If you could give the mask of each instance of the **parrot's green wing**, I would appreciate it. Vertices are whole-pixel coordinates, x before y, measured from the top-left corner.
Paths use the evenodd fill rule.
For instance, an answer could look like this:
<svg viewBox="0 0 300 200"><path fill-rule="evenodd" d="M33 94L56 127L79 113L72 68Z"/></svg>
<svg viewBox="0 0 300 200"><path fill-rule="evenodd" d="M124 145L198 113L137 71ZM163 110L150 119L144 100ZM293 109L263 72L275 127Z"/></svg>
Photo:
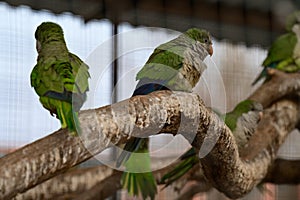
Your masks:
<svg viewBox="0 0 300 200"><path fill-rule="evenodd" d="M71 53L69 54L71 65L73 68L75 79L74 85L72 93L73 95L73 99L72 97L74 109L75 111L79 111L79 110L83 104L86 99L86 93L89 89L88 80L90 77L89 71L88 73L89 68L80 58L75 55Z"/></svg>
<svg viewBox="0 0 300 200"><path fill-rule="evenodd" d="M284 72L291 73L297 72L300 70L299 53L300 46L297 38L299 38L299 29L300 17L300 12L297 11L290 14L286 19L286 31L288 32L280 36L273 42L269 50L266 58L263 62L262 65L264 68L252 84L253 85L263 78L265 78L265 82L270 80L270 76L267 72L267 68L273 68Z"/></svg>
<svg viewBox="0 0 300 200"><path fill-rule="evenodd" d="M274 42L270 48L266 59L264 61L262 65L266 67L270 67L273 63L277 63L276 64L281 62L284 60L292 58L294 48L297 42L297 39L295 34L293 33L287 33L283 35L282 35L274 41Z"/></svg>
<svg viewBox="0 0 300 200"><path fill-rule="evenodd" d="M35 66L31 74L31 84L35 89L40 97L40 101L45 108L49 110L51 114L57 114L57 116L60 120L62 124L62 128L68 127L73 133L77 128L79 131L78 113L77 113L86 99L86 92L88 89L88 81L89 75L88 70L88 66L81 61L78 57L73 54L69 53L69 57L68 61L53 60L52 58L43 60ZM48 62L50 64L43 64Z"/></svg>
<svg viewBox="0 0 300 200"><path fill-rule="evenodd" d="M178 47L178 45L170 46L172 45L162 45L157 48L153 52L144 66L138 73L136 77L137 80L140 80L144 78L152 80L171 80L174 76L178 74L178 69L182 68L183 62L183 49Z"/></svg>
<svg viewBox="0 0 300 200"><path fill-rule="evenodd" d="M283 35L282 35L274 41L268 52L267 58L263 61L262 65L264 68L257 78L253 81L252 85L256 84L257 82L263 78L266 78L266 82L270 78L267 72L267 68L272 68L280 70L287 72L293 72L299 70L299 67L295 66L294 60L293 57L294 49L297 42L297 38L295 34L292 31L291 33L287 33Z"/></svg>

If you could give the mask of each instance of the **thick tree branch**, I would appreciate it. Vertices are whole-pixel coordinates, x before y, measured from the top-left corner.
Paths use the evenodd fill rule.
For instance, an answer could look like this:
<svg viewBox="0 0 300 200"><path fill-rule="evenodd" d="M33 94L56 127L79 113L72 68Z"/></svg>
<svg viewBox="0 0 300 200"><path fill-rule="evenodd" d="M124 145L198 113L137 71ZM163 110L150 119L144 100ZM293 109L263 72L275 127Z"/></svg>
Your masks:
<svg viewBox="0 0 300 200"><path fill-rule="evenodd" d="M269 73L272 75L272 79L265 83L260 86L249 98L259 102L264 106L264 108L268 107L273 102L289 94L292 94L300 90L300 74L298 73L292 73L288 74L278 70L274 69L269 69Z"/></svg>
<svg viewBox="0 0 300 200"><path fill-rule="evenodd" d="M127 141L130 135L136 135L143 134L147 135L159 132L162 127L165 127L160 131L165 132L167 131L176 134L178 127L177 121L180 121L181 112L186 114L192 121L200 110L196 106L200 105L205 108L202 101L199 101L198 95L179 92L174 94L170 92L167 91L163 92L159 92L146 96L135 97L119 103L94 110L89 110L81 112L79 116L83 133L81 137L73 137L65 130L60 130L44 138L26 146L0 159L0 199L10 199L18 193L23 192L32 187L62 172L100 152L113 144ZM185 129L193 124L188 125L184 123Z"/></svg>
<svg viewBox="0 0 300 200"><path fill-rule="evenodd" d="M278 158L271 167L268 173L264 179L263 182L268 182L276 184L299 184L300 182L300 160L287 160Z"/></svg>
<svg viewBox="0 0 300 200"><path fill-rule="evenodd" d="M111 145L125 142L132 136L148 136L152 134L162 132L176 134L181 133L191 141L195 137L193 144L196 148L200 148L204 140L216 144L206 157L200 159L203 165L204 173L215 187L230 197L239 197L247 193L259 182L263 179L274 158L277 148L283 141L287 133L298 118L298 105L292 102L278 104L270 109L270 117L272 113L278 118L272 118L273 121L265 122L267 129L260 128L264 131L275 132L275 139L270 141L270 146L260 149L259 154L244 160L239 158L238 150L231 132L217 116L208 109L197 95L179 92L160 91L146 96L139 96L108 106L93 110L82 111L79 116L83 132L81 137L73 137L65 130L60 130L44 138L26 146L0 159L0 199L10 199L18 193L23 192L36 185L60 173L102 151ZM279 94L276 99L297 90L297 87L288 87L284 85L275 89ZM269 100L262 99L265 105L276 100L271 95L263 97ZM277 82L284 82L280 78ZM275 113L277 107L279 115ZM296 81L289 78L290 82ZM280 120L281 117L287 120Z"/></svg>
<svg viewBox="0 0 300 200"><path fill-rule="evenodd" d="M121 174L106 166L95 167L78 169L73 169L57 176L43 183L38 185L22 194L18 194L15 199L56 199L65 195L71 196L75 197L93 188L93 186L97 185L100 187L99 183L100 183L104 180L117 174L121 175Z"/></svg>
<svg viewBox="0 0 300 200"><path fill-rule="evenodd" d="M260 148L257 155L248 157L245 159L239 157L238 151L234 140L227 128L223 129L221 125L212 124L214 132L221 132L220 136L216 144L212 150L208 155L201 159L202 167L205 175L216 189L222 192L231 198L239 198L251 191L265 176L275 157L278 149L283 142L288 133L293 130L298 120L299 106L293 102L284 100L275 104L270 108L264 111L265 117L260 124L257 131L259 132L268 132L271 134L275 134L273 140L269 141L269 145L266 147ZM202 134L197 134L197 144L201 144L204 139ZM214 120L210 120L210 122L214 122Z"/></svg>
<svg viewBox="0 0 300 200"><path fill-rule="evenodd" d="M186 200L193 199L194 195L199 194L197 193L207 192L212 188L208 183L203 180L198 182L197 182L189 186L186 191L184 191L175 199L178 200Z"/></svg>
<svg viewBox="0 0 300 200"><path fill-rule="evenodd" d="M102 165L101 166L85 168L75 169L70 170L44 182L30 189L23 193L17 195L15 199L17 200L36 199L64 199L65 196L72 197L71 199L78 199L82 200L95 199L104 199L109 197L121 188L120 182L121 176L123 172L114 170L108 166ZM162 176L164 174L174 167L178 163L176 162L153 173L158 181ZM169 162L168 159L162 159L165 161Z"/></svg>

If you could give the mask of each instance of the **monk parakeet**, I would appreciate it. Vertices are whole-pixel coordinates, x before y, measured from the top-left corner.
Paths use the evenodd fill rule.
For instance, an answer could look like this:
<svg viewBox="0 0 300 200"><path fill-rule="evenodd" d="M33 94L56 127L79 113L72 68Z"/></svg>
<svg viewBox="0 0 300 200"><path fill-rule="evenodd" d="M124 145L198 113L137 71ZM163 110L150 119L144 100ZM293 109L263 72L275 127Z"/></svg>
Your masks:
<svg viewBox="0 0 300 200"><path fill-rule="evenodd" d="M86 99L86 93L88 90L88 79L90 76L88 70L88 66L77 56L69 52L66 45L62 28L58 24L50 22L45 22L38 26L35 33L36 47L38 54L37 63L31 73L31 85L39 96L39 99L44 108L48 109L51 115L55 115L60 120L62 128L68 128L71 133L75 135L80 133L80 128L78 118L78 112Z"/></svg>
<svg viewBox="0 0 300 200"><path fill-rule="evenodd" d="M296 11L287 17L286 24L286 31L288 32L280 36L273 42L269 50L266 58L261 65L265 68L262 71L252 84L253 85L263 78L267 81L271 78L270 77L267 72L267 68L272 68L280 70L285 72L290 73L296 72L300 70L300 11Z"/></svg>
<svg viewBox="0 0 300 200"><path fill-rule="evenodd" d="M145 95L158 90L177 90L190 92L198 81L202 73L206 69L206 65L202 62L207 55L212 55L213 53L211 35L207 32L208 31L194 28L188 30L174 39L157 47L141 70L138 73L136 77L138 83L132 96L141 95ZM151 171L150 164L150 157L148 149L148 138L134 138L125 144L124 149L117 160L117 166L124 164L126 168L121 181L123 188L126 188L131 195L141 195L145 199L149 197L153 200L157 191L156 182ZM138 157L137 153L143 153L144 158L137 159ZM142 172L136 169L145 169Z"/></svg>
<svg viewBox="0 0 300 200"><path fill-rule="evenodd" d="M232 132L234 136L239 149L243 147L247 143L249 139L253 134L262 116L262 112L263 108L261 104L257 102L250 100L244 100L238 104L232 111L220 117L224 119L224 121L227 126ZM164 187L166 187L181 177L187 172L196 164L200 161L196 150L192 147L184 154L180 158L181 162L172 170L163 176L160 182L167 185Z"/></svg>

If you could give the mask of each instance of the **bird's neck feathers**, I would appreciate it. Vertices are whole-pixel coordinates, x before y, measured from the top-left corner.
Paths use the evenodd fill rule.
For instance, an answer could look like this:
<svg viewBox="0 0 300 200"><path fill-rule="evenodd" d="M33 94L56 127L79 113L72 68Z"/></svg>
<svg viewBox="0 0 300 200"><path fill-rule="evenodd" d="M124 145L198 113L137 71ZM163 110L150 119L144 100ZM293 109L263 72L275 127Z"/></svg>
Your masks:
<svg viewBox="0 0 300 200"><path fill-rule="evenodd" d="M247 113L243 113L237 120L236 128L234 131L234 132L243 133L246 137L250 137L254 133L258 123L260 119L258 111L250 111Z"/></svg>
<svg viewBox="0 0 300 200"><path fill-rule="evenodd" d="M41 45L41 49L39 53L39 57L48 56L53 56L58 57L67 56L69 52L68 51L66 44L64 41L65 40L56 40L52 39L54 40L47 40L47 42L43 42Z"/></svg>
<svg viewBox="0 0 300 200"><path fill-rule="evenodd" d="M192 46L187 48L184 53L183 67L181 68L180 72L189 83L192 88L197 84L202 74L207 67L205 63L203 61L208 54L204 47L199 42L195 42Z"/></svg>
<svg viewBox="0 0 300 200"><path fill-rule="evenodd" d="M56 42L54 41L58 42L58 41L65 44L64 34L61 32L56 31L56 32L54 31L50 31L52 32L48 32L43 35L42 35L40 39L42 44L50 43L52 42Z"/></svg>

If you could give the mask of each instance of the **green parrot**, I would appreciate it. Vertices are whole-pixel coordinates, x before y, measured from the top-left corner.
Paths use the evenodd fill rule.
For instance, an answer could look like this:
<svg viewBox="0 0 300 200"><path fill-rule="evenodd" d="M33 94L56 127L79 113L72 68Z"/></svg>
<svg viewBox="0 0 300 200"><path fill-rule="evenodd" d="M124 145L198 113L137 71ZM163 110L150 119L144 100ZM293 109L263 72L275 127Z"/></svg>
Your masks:
<svg viewBox="0 0 300 200"><path fill-rule="evenodd" d="M271 79L270 75L268 75L267 70L269 68L280 70L289 73L299 72L300 68L300 11L296 11L287 17L286 24L286 31L288 32L280 36L273 42L269 50L266 58L261 65L265 68L262 71L254 81L252 85L256 84L261 79L265 78L265 82Z"/></svg>
<svg viewBox="0 0 300 200"><path fill-rule="evenodd" d="M211 36L206 30L191 28L174 39L157 47L151 55L146 63L136 76L138 83L132 96L141 95L145 95L155 91L164 90L171 90L191 92L192 88L196 85L202 73L206 69L206 65L202 62L207 55L212 55L213 53ZM126 171L122 176L121 185L132 195L142 195L143 199L149 198L153 200L157 191L156 182L151 171L150 164L150 157L148 147L149 138L132 138L125 146L117 160L116 166L125 165ZM136 155L142 152L143 157ZM144 169L142 171L137 169Z"/></svg>
<svg viewBox="0 0 300 200"><path fill-rule="evenodd" d="M35 33L36 47L38 54L37 63L34 67L31 73L31 85L39 96L39 99L44 108L48 110L53 117L54 113L59 120L60 120L62 128L68 128L72 135L80 134L81 130L79 125L78 112L86 99L86 93L89 89L88 84L88 80L90 76L88 71L89 67L77 56L69 52L66 45L62 28L58 24L51 22L45 22L38 26Z"/></svg>
<svg viewBox="0 0 300 200"><path fill-rule="evenodd" d="M232 132L234 136L239 149L243 148L255 131L257 125L262 118L262 114L263 108L261 104L257 102L250 100L245 100L236 105L236 106L232 111L220 117L224 119L224 121L227 126ZM165 184L165 188L166 187L177 180L196 165L199 161L198 153L197 153L196 149L192 147L184 154L180 158L181 162L177 165L169 172L162 177L160 181L161 184Z"/></svg>

